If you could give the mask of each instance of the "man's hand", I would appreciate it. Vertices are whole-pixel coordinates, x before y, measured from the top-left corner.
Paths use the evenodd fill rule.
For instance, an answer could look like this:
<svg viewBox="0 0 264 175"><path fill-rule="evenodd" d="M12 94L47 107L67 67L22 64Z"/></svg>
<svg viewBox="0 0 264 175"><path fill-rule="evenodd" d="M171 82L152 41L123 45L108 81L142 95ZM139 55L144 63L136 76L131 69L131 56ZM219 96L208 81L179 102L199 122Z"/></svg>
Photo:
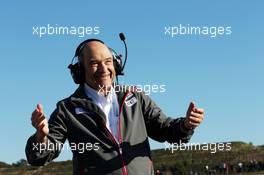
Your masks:
<svg viewBox="0 0 264 175"><path fill-rule="evenodd" d="M203 120L204 116L204 109L200 108L198 108L196 107L194 102L191 102L189 106L186 114L186 118L184 122L185 127L189 129L193 129L199 126Z"/></svg>
<svg viewBox="0 0 264 175"><path fill-rule="evenodd" d="M47 141L47 136L49 132L48 123L48 122L44 115L43 108L41 104L37 104L37 106L35 110L33 111L31 119L32 124L36 129L36 140L37 142L41 142L43 143Z"/></svg>

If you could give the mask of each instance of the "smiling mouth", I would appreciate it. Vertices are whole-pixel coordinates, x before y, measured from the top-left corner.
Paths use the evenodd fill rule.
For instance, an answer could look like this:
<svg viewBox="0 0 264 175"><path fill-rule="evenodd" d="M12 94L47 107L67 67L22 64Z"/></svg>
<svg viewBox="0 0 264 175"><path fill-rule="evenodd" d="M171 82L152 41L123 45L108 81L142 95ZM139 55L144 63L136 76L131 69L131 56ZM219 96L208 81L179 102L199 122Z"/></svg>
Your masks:
<svg viewBox="0 0 264 175"><path fill-rule="evenodd" d="M111 78L111 74L105 74L101 75L98 75L94 77L99 80L103 80L106 79Z"/></svg>

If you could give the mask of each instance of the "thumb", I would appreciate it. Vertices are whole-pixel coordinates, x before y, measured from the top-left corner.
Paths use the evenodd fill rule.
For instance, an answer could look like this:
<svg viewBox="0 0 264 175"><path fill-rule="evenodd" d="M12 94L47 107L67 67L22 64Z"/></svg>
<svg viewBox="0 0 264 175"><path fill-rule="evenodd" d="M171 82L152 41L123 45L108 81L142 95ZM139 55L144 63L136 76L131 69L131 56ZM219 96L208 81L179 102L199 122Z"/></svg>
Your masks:
<svg viewBox="0 0 264 175"><path fill-rule="evenodd" d="M43 106L39 103L38 105L37 103L37 108L38 112L43 113Z"/></svg>
<svg viewBox="0 0 264 175"><path fill-rule="evenodd" d="M193 101L191 102L190 102L187 112L188 115L195 107L195 102Z"/></svg>

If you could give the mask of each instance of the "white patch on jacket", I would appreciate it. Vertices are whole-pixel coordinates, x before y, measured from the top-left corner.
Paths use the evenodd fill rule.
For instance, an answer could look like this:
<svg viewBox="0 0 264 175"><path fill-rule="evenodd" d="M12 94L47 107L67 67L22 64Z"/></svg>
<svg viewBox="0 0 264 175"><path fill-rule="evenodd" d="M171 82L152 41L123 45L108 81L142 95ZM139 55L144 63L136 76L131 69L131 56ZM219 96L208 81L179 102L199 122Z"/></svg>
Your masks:
<svg viewBox="0 0 264 175"><path fill-rule="evenodd" d="M85 109L78 107L76 108L75 109L75 113L78 114L88 113Z"/></svg>
<svg viewBox="0 0 264 175"><path fill-rule="evenodd" d="M129 107L134 105L137 101L136 97L131 93L129 93L126 98L125 100L125 104Z"/></svg>

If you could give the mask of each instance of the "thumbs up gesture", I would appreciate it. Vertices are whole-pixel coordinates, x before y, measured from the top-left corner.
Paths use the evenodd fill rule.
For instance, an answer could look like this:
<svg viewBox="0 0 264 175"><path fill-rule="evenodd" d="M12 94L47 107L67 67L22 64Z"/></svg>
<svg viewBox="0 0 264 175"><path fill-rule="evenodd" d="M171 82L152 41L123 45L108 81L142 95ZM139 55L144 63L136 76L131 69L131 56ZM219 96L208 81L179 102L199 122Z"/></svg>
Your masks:
<svg viewBox="0 0 264 175"><path fill-rule="evenodd" d="M194 102L191 102L189 106L186 114L186 118L184 122L185 127L189 129L193 129L197 127L202 123L204 116L204 109L200 108L197 108Z"/></svg>
<svg viewBox="0 0 264 175"><path fill-rule="evenodd" d="M37 104L37 105L36 109L32 112L31 121L33 127L36 128L36 141L39 142L46 142L47 138L46 136L48 135L49 131L48 122L44 115L43 108L41 104Z"/></svg>

